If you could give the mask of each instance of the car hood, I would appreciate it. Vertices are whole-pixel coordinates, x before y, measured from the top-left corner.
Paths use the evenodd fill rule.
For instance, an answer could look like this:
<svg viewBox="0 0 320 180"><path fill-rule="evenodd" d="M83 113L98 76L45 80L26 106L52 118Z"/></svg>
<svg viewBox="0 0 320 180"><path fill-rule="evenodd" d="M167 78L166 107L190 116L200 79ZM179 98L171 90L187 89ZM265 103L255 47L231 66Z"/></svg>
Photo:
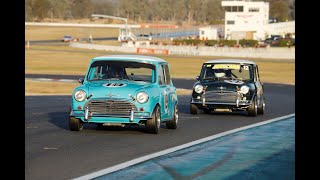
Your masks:
<svg viewBox="0 0 320 180"><path fill-rule="evenodd" d="M246 84L248 84L242 81L234 80L225 80L223 81L214 81L204 82L200 83L204 86L207 86L206 91L237 91L238 87L240 89L241 86Z"/></svg>
<svg viewBox="0 0 320 180"><path fill-rule="evenodd" d="M106 81L90 82L88 85L88 95L93 94L92 98L123 98L128 99L130 98L129 94L133 95L133 96L138 92L145 88L146 88L151 85L150 83L129 81L115 80L117 81Z"/></svg>

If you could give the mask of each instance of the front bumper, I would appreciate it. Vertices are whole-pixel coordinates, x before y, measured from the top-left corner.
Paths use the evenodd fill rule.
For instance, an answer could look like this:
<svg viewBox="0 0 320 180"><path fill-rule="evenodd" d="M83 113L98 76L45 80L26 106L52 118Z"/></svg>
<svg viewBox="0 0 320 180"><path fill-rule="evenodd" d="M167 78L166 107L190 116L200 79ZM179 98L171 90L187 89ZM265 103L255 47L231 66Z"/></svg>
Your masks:
<svg viewBox="0 0 320 180"><path fill-rule="evenodd" d="M72 117L74 117L80 119L84 122L99 123L110 123L110 124L114 123L133 124L139 124L143 121L145 121L151 119L152 119L149 112L134 112L129 114L131 115L125 115L97 114L93 114L89 112L87 114L86 111L71 111L69 116Z"/></svg>
<svg viewBox="0 0 320 180"><path fill-rule="evenodd" d="M220 102L206 101L206 99L204 98L199 99L193 98L191 100L191 104L193 104L199 108L200 109L209 109L220 108L237 109L243 109L248 108L251 104L251 100L246 100L244 101L238 100L235 102Z"/></svg>

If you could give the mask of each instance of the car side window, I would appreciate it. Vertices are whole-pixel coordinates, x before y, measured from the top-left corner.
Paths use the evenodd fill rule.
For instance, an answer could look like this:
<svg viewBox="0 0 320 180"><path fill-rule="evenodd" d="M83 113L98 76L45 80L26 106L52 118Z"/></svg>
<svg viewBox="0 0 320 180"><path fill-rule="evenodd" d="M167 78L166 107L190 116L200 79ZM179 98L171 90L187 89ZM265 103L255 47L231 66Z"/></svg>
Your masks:
<svg viewBox="0 0 320 180"><path fill-rule="evenodd" d="M167 85L170 85L171 83L171 79L168 65L166 64L164 65L165 75L165 80Z"/></svg>
<svg viewBox="0 0 320 180"><path fill-rule="evenodd" d="M165 78L163 69L163 65L159 65L158 72L158 77L159 85L161 85L165 84Z"/></svg>

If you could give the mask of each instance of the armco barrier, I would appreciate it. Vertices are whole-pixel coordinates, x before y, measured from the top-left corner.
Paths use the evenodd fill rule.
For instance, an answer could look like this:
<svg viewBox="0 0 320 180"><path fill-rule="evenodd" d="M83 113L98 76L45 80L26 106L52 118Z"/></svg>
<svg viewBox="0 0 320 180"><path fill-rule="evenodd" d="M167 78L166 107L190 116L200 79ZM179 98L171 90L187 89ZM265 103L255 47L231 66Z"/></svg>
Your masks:
<svg viewBox="0 0 320 180"><path fill-rule="evenodd" d="M117 46L103 45L91 44L74 42L70 42L69 46L71 47L89 49L112 51L124 52L131 53L139 53L162 54L184 55L199 56L214 56L246 58L257 58L280 59L284 59L295 60L295 47L287 48L271 48L273 47L267 48L245 48L223 47L214 47L198 46L200 47L194 46L178 46L168 45L164 46L154 45L139 45L141 46L129 45Z"/></svg>

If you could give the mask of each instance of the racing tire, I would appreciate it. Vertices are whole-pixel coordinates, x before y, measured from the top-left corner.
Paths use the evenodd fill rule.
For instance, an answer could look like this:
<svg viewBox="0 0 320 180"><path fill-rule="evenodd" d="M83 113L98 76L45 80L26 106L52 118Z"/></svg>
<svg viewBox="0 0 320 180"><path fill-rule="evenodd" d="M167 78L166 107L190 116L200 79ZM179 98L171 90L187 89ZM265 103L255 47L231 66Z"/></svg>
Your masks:
<svg viewBox="0 0 320 180"><path fill-rule="evenodd" d="M152 114L152 119L146 121L146 130L148 133L157 134L159 133L161 118L160 109L158 105L157 105L154 110Z"/></svg>
<svg viewBox="0 0 320 180"><path fill-rule="evenodd" d="M179 117L179 113L177 104L175 104L173 117L172 120L166 122L166 127L169 129L176 129L177 127Z"/></svg>
<svg viewBox="0 0 320 180"><path fill-rule="evenodd" d="M72 131L81 131L83 128L83 122L81 120L74 117L70 117L69 120L69 129Z"/></svg>
<svg viewBox="0 0 320 180"><path fill-rule="evenodd" d="M205 109L203 110L205 114L210 114L211 113L211 109Z"/></svg>
<svg viewBox="0 0 320 180"><path fill-rule="evenodd" d="M198 115L199 113L199 108L193 104L190 104L190 113L193 114Z"/></svg>
<svg viewBox="0 0 320 180"><path fill-rule="evenodd" d="M103 123L97 123L96 126L97 124L97 129L101 130L102 129L104 128Z"/></svg>
<svg viewBox="0 0 320 180"><path fill-rule="evenodd" d="M254 98L251 104L248 108L248 116L252 116L253 117L257 116L258 112L256 111L258 111L257 102L256 98Z"/></svg>
<svg viewBox="0 0 320 180"><path fill-rule="evenodd" d="M258 108L258 114L264 114L265 110L265 100L266 99L262 98L262 102L261 102L259 107Z"/></svg>

